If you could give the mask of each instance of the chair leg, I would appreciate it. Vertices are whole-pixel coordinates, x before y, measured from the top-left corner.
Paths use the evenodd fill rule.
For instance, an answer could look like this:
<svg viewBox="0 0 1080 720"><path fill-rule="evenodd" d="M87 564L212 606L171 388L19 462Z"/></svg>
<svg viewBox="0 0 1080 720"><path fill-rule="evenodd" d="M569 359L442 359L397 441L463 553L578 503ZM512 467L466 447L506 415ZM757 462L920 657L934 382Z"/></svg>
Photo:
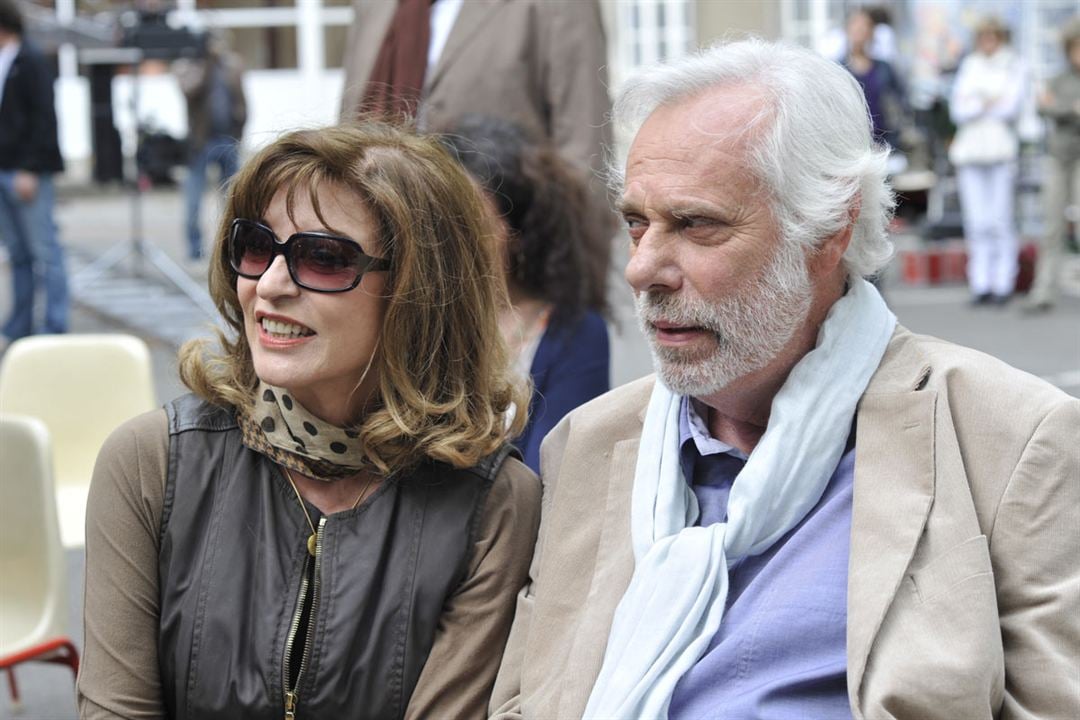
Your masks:
<svg viewBox="0 0 1080 720"><path fill-rule="evenodd" d="M13 667L8 667L6 670L8 678L9 689L13 704L18 706L19 700L19 695Z"/></svg>
<svg viewBox="0 0 1080 720"><path fill-rule="evenodd" d="M62 640L55 648L51 655L41 661L49 663L64 665L71 669L77 679L80 661L78 652L73 643L69 640Z"/></svg>
<svg viewBox="0 0 1080 720"><path fill-rule="evenodd" d="M78 651L70 640L64 638L55 643L51 643L46 645L47 655L39 660L52 664L60 664L70 667L77 683L80 660ZM11 705L13 710L17 711L20 707L20 696L14 672L15 665L10 665L2 669L7 673L9 689L12 700ZM17 662L36 659L32 651L29 656L21 658Z"/></svg>
<svg viewBox="0 0 1080 720"><path fill-rule="evenodd" d="M64 645L66 652L66 663L72 670L77 680L79 669L80 660L78 652L72 642L66 642Z"/></svg>

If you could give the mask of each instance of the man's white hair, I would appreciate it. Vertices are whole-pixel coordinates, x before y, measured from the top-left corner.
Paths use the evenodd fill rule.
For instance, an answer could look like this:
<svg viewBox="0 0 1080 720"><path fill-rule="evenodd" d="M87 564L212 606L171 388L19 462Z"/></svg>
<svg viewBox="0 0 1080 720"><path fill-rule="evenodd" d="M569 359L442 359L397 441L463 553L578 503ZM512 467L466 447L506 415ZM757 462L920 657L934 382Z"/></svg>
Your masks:
<svg viewBox="0 0 1080 720"><path fill-rule="evenodd" d="M848 225L852 211L859 213L843 261L850 275L868 277L880 271L892 257L893 247L886 231L896 203L885 177L888 148L873 143L868 109L861 87L844 67L800 46L751 38L721 43L681 59L647 68L630 78L614 104L614 120L619 129L632 138L655 109L684 101L711 89L744 86L765 98L761 111L745 128L731 129L750 133L750 166L771 194L773 215L787 241L813 247ZM624 159L614 158L610 175L613 187L622 192Z"/></svg>

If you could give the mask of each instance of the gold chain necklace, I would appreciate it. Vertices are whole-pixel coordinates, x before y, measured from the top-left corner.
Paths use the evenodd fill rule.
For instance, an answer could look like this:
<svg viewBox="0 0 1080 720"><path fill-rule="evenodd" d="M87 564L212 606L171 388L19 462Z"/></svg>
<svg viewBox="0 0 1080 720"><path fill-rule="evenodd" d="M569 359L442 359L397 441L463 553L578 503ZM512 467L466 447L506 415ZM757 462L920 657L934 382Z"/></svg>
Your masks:
<svg viewBox="0 0 1080 720"><path fill-rule="evenodd" d="M310 556L314 557L316 554L317 540L317 532L308 512L292 475L292 471L288 468L283 468L303 512L311 533L307 540L306 546ZM370 490L375 487L374 478L369 477L358 497L349 510L356 509L367 496Z"/></svg>

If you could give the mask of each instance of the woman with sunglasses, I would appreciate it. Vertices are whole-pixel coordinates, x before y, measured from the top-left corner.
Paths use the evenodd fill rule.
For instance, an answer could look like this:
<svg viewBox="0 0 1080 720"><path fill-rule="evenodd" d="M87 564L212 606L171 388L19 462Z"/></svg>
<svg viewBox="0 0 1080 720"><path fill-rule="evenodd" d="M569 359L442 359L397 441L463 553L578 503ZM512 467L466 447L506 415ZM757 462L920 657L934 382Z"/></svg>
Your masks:
<svg viewBox="0 0 1080 720"><path fill-rule="evenodd" d="M215 349L195 341L181 350L180 375L192 393L115 431L99 455L88 504L85 639L78 703L82 718L126 717L243 718L308 718L483 717L535 539L539 508L539 483L506 444L525 418L506 419L517 398L496 321L500 298L493 244L486 235L481 200L466 176L436 141L375 124L291 133L258 153L234 179L210 268L210 291L229 329Z"/></svg>

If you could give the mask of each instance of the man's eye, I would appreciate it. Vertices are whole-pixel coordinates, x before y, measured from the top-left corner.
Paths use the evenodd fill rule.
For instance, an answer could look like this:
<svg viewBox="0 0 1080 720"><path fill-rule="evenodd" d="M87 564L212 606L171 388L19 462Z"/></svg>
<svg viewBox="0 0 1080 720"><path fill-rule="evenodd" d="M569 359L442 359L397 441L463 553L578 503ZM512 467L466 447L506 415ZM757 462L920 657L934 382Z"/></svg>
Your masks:
<svg viewBox="0 0 1080 720"><path fill-rule="evenodd" d="M647 222L642 218L638 216L624 216L624 221L628 232L633 240L638 240L644 233L647 228Z"/></svg>

